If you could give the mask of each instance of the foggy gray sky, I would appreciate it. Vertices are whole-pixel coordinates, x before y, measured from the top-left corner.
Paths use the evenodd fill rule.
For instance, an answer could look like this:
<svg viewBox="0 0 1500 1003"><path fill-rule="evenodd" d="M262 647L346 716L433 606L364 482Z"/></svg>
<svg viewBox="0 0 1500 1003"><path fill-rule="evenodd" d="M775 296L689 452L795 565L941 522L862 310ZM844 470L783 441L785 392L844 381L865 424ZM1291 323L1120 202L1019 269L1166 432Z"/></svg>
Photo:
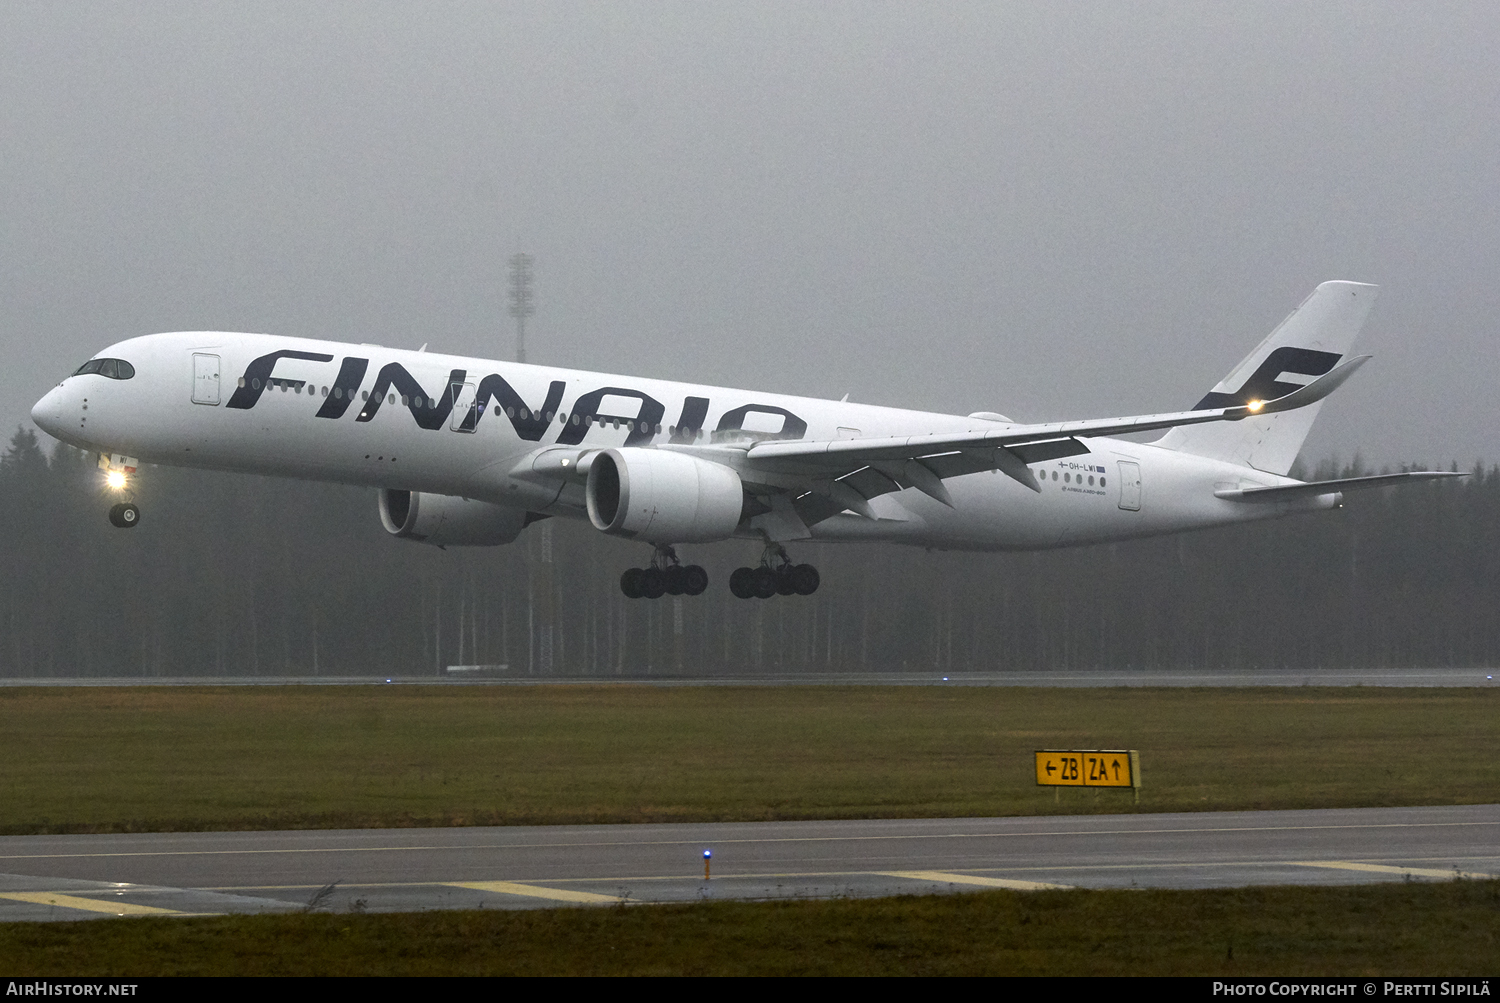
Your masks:
<svg viewBox="0 0 1500 1003"><path fill-rule="evenodd" d="M1325 407L1304 455L1362 453L1373 462L1500 460L1490 408L1500 364L1495 322L1500 301L1500 7L1488 3L988 4L10 4L0 6L0 421L13 430L47 388L106 344L136 334L185 329L253 330L509 358L514 334L503 300L505 258L521 249L535 255L538 311L528 330L532 361L962 413L985 408L1036 421L1189 407L1322 279L1354 279L1384 286L1359 347L1377 357Z"/></svg>

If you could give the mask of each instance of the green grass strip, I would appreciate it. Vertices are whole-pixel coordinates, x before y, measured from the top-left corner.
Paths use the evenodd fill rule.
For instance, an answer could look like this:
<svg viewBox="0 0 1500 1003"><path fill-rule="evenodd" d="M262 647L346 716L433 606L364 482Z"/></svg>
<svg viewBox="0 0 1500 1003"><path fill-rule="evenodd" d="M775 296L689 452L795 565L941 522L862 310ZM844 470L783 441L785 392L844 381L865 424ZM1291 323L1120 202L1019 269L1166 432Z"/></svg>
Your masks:
<svg viewBox="0 0 1500 1003"><path fill-rule="evenodd" d="M1329 888L1286 887L1195 891L1122 891L996 892L884 899L550 909L525 911L339 915L311 914L162 920L139 919L0 924L0 968L11 976L320 975L1307 975L1493 975L1500 967L1500 881L1460 881Z"/></svg>
<svg viewBox="0 0 1500 1003"><path fill-rule="evenodd" d="M903 687L686 687L556 685L531 687L0 688L0 833L91 832L454 825L1032 815L1058 813L1350 807L1478 803L1495 800L1494 750L1500 745L1500 691L1485 689L1048 689ZM1031 751L1044 748L1134 748L1140 750L1144 783L1138 808L1127 791L1053 790L1035 787Z"/></svg>

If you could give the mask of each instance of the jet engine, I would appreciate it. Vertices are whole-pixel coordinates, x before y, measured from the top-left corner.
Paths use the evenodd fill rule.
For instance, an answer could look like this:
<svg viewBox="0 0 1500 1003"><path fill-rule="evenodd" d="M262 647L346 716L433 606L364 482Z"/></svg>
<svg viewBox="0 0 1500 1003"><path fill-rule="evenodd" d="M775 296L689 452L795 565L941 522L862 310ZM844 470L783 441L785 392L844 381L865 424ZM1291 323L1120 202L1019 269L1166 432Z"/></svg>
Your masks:
<svg viewBox="0 0 1500 1003"><path fill-rule="evenodd" d="M726 466L672 451L627 447L600 451L592 456L586 487L587 510L593 526L607 534L665 544L707 542L729 538L739 523L744 505L744 493L738 473Z"/></svg>
<svg viewBox="0 0 1500 1003"><path fill-rule="evenodd" d="M524 510L460 497L382 488L379 492L379 514L385 529L394 536L440 546L493 546L513 542L527 523L530 514Z"/></svg>

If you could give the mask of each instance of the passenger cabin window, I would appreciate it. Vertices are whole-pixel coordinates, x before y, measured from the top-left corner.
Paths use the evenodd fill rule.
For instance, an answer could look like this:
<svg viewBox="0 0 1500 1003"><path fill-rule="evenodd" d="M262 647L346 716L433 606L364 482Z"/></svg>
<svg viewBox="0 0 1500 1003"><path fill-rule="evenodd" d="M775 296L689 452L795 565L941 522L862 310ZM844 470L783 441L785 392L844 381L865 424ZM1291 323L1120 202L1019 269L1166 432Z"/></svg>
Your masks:
<svg viewBox="0 0 1500 1003"><path fill-rule="evenodd" d="M134 368L128 361L115 359L92 359L82 365L73 375L98 374L111 379L126 380L133 378L135 374Z"/></svg>

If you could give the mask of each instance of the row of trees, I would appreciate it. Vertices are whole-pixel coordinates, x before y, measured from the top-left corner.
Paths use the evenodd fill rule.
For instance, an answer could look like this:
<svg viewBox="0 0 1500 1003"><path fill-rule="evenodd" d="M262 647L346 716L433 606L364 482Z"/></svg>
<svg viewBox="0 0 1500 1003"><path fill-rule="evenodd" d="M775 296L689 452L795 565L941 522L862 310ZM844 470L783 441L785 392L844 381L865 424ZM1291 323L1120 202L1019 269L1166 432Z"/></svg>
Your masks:
<svg viewBox="0 0 1500 1003"><path fill-rule="evenodd" d="M758 559L758 545L737 541L684 551L711 572L711 588L703 596L630 601L617 590L619 572L648 558L647 548L604 537L586 525L547 519L509 547L439 550L386 536L369 490L254 477L152 468L138 478L139 528L117 531L104 518L110 500L90 456L62 446L49 456L22 430L0 462L0 498L9 517L0 535L0 674L7 677L437 675L452 664L506 665L511 675L745 675L763 673L1148 668L1294 669L1493 665L1500 648L1500 468L1478 469L1467 479L1352 496L1341 511L1130 543L1015 555L935 553L883 545L804 545L793 556L819 565L824 585L813 597L741 601L726 589L730 570ZM1362 473L1325 464L1316 477Z"/></svg>

